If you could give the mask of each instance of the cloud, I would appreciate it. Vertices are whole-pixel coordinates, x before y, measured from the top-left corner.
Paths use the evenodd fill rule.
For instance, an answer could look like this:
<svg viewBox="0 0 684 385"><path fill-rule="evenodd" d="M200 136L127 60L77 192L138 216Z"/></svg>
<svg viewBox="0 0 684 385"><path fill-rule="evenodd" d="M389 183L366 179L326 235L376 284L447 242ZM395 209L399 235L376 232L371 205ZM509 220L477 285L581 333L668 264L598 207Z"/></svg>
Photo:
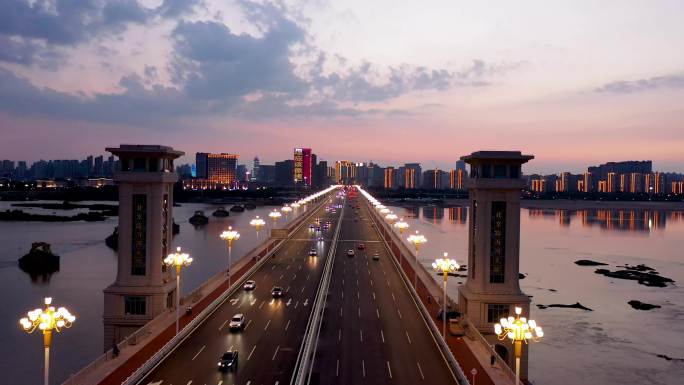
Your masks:
<svg viewBox="0 0 684 385"><path fill-rule="evenodd" d="M668 75L635 80L627 81L619 81L608 83L600 87L596 88L596 92L601 92L625 94L652 90L664 88L684 88L684 74L674 74L672 75Z"/></svg>

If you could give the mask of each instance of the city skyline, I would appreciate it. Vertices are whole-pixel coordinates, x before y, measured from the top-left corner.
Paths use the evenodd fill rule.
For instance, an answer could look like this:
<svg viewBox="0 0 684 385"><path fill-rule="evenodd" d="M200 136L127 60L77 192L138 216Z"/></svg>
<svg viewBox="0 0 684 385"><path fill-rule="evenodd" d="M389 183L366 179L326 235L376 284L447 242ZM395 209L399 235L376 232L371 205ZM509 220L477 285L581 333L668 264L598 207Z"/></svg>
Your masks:
<svg viewBox="0 0 684 385"><path fill-rule="evenodd" d="M395 154L406 154L424 166L446 168L456 156L477 149L519 148L537 155L528 170L543 173L563 168L574 172L609 159L652 159L657 169L684 172L681 99L684 95L684 58L680 51L684 29L678 17L684 10L680 2L659 2L658 7L638 3L565 1L548 7L541 3L511 4L502 1L497 7L436 1L423 4L379 1L372 4L320 2L300 4L202 1L166 2L147 0L115 3L79 2L53 9L48 3L11 1L3 5L0 34L0 122L2 158L18 159L31 150L57 160L92 151L103 143L156 143L160 134L167 145L185 148L188 154L201 151L220 152L228 141L243 154L274 154L264 162L285 159L291 148L306 144L328 159L354 159L389 164L401 162ZM49 142L36 140L36 136L52 138Z"/></svg>

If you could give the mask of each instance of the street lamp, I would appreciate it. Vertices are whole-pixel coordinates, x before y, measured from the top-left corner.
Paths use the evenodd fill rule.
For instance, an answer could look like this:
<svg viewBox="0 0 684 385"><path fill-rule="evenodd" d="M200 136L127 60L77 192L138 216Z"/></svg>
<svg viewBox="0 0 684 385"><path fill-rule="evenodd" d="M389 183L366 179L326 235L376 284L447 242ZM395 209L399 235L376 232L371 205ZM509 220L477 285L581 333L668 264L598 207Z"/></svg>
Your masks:
<svg viewBox="0 0 684 385"><path fill-rule="evenodd" d="M538 342L544 335L542 328L537 324L535 320L528 320L521 316L522 309L519 307L515 307L516 317L501 318L499 323L495 324L494 328L499 340L503 340L508 338L513 342L516 362L516 385L520 383L519 377L520 375L520 362L522 350L522 343L528 344L528 340L532 340Z"/></svg>
<svg viewBox="0 0 684 385"><path fill-rule="evenodd" d="M41 330L43 334L44 350L44 384L49 385L49 352L51 344L53 330L60 333L62 329L71 327L76 318L65 307L56 308L51 306L52 300L51 296L44 299L45 309L38 308L28 312L28 317L22 318L18 321L25 331L30 334L37 329Z"/></svg>
<svg viewBox="0 0 684 385"><path fill-rule="evenodd" d="M163 261L166 266L171 267L175 266L176 270L176 334L178 334L179 328L179 317L180 295L180 282L181 268L189 266L193 260L189 255L185 253L181 253L181 247L177 247L176 252L167 256Z"/></svg>
<svg viewBox="0 0 684 385"><path fill-rule="evenodd" d="M285 212L285 218L287 222L288 213L292 211L292 208L290 206L286 205L280 209L284 214Z"/></svg>
<svg viewBox="0 0 684 385"><path fill-rule="evenodd" d="M421 244L426 243L427 239L421 234L416 230L416 233L411 235L407 238L407 241L414 244L416 253L415 252L414 275L414 289L418 290L417 289L417 273L418 275L417 267L419 251Z"/></svg>
<svg viewBox="0 0 684 385"><path fill-rule="evenodd" d="M220 238L226 241L228 246L229 255L228 266L228 287L230 287L231 279L231 271L232 249L232 243L240 238L240 233L232 229L230 225L228 231L224 231L220 234Z"/></svg>
<svg viewBox="0 0 684 385"><path fill-rule="evenodd" d="M261 227L265 225L265 221L257 216L255 218L251 220L249 224L255 228L256 229L257 239L259 238L259 231Z"/></svg>
<svg viewBox="0 0 684 385"><path fill-rule="evenodd" d="M394 227L398 228L400 232L400 233L402 236L405 229L409 228L409 224L402 219L404 218L401 218L398 222L394 223Z"/></svg>
<svg viewBox="0 0 684 385"><path fill-rule="evenodd" d="M397 215L391 212L385 216L385 219L388 220L389 223L393 225L396 221L397 221L398 217Z"/></svg>
<svg viewBox="0 0 684 385"><path fill-rule="evenodd" d="M380 210L379 212L384 215L388 214L391 211L385 207L381 209Z"/></svg>
<svg viewBox="0 0 684 385"><path fill-rule="evenodd" d="M282 215L281 213L276 210L273 210L273 211L269 213L269 217L273 220L273 228L275 228L275 225L278 220Z"/></svg>
<svg viewBox="0 0 684 385"><path fill-rule="evenodd" d="M435 271L443 274L444 307L443 312L443 336L446 341L446 323L447 301L447 286L448 274L456 272L460 267L456 261L452 259L447 258L448 253L444 252L444 258L440 258L436 259L432 266Z"/></svg>

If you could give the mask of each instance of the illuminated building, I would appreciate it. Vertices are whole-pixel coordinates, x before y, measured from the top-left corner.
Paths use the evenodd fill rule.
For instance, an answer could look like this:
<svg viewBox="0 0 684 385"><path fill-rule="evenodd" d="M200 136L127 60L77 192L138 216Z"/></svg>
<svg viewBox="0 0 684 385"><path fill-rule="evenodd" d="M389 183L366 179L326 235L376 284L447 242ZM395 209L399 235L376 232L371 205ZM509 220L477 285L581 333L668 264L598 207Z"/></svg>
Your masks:
<svg viewBox="0 0 684 385"><path fill-rule="evenodd" d="M610 193L614 193L618 191L617 176L618 175L614 172L609 172L607 176L607 182L606 180L607 188L606 186L607 190L606 192Z"/></svg>
<svg viewBox="0 0 684 385"><path fill-rule="evenodd" d="M601 181L598 181L598 192L601 193L606 193L608 192L607 181L603 180L599 180Z"/></svg>
<svg viewBox="0 0 684 385"><path fill-rule="evenodd" d="M404 172L404 187L407 189L414 189L420 187L421 168L419 163L408 163L403 166Z"/></svg>
<svg viewBox="0 0 684 385"><path fill-rule="evenodd" d="M532 179L531 182L531 190L535 192L539 192L542 193L546 192L547 183L545 179Z"/></svg>
<svg viewBox="0 0 684 385"><path fill-rule="evenodd" d="M656 172L654 175L654 193L657 194L663 194L667 191L665 191L666 181L666 175L660 172Z"/></svg>
<svg viewBox="0 0 684 385"><path fill-rule="evenodd" d="M593 192L593 176L591 172L585 172L583 176L583 190L580 190L586 193Z"/></svg>
<svg viewBox="0 0 684 385"><path fill-rule="evenodd" d="M464 166L455 170L450 170L450 176L449 185L451 189L458 190L462 190L465 188L464 183L464 178L466 174Z"/></svg>
<svg viewBox="0 0 684 385"><path fill-rule="evenodd" d="M311 186L312 180L313 163L312 160L312 150L309 148L294 148L294 179L295 183L302 183L306 186Z"/></svg>
<svg viewBox="0 0 684 385"><path fill-rule="evenodd" d="M207 154L207 179L211 182L221 184L227 186L234 186L237 181L237 176L236 172L238 155L232 154L221 153L219 154Z"/></svg>
<svg viewBox="0 0 684 385"><path fill-rule="evenodd" d="M644 175L640 173L631 173L630 176L630 192L633 193L640 193L644 192Z"/></svg>
<svg viewBox="0 0 684 385"><path fill-rule="evenodd" d="M396 188L396 182L395 184L396 176L396 169L393 167L386 167L384 171L384 188L387 189L392 189Z"/></svg>
<svg viewBox="0 0 684 385"><path fill-rule="evenodd" d="M356 177L356 164L350 161L343 160L341 161L336 161L335 166L335 178L338 183L349 184L353 183Z"/></svg>

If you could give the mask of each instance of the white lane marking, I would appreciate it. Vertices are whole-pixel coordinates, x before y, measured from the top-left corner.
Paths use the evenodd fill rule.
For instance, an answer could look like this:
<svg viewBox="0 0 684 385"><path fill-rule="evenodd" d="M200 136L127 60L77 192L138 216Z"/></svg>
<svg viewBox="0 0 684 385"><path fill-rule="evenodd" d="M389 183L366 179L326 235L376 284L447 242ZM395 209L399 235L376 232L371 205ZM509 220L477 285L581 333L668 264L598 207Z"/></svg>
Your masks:
<svg viewBox="0 0 684 385"><path fill-rule="evenodd" d="M375 292L372 292L373 299L376 300L376 297Z"/></svg>
<svg viewBox="0 0 684 385"><path fill-rule="evenodd" d="M291 321L289 319L285 327L285 330L286 332L289 327Z"/></svg>
<svg viewBox="0 0 684 385"><path fill-rule="evenodd" d="M396 302L396 299L393 293L392 292L392 297L394 302Z"/></svg>
<svg viewBox="0 0 684 385"><path fill-rule="evenodd" d="M251 318L247 323L244 329L245 330L248 328L252 321Z"/></svg>
<svg viewBox="0 0 684 385"><path fill-rule="evenodd" d="M233 305L237 305L235 304L240 301L239 300L238 298L234 298L230 300L231 304L231 305L235 306Z"/></svg>
<svg viewBox="0 0 684 385"><path fill-rule="evenodd" d="M277 354L279 349L279 345L278 345L273 355L272 360L272 361L276 359L275 358Z"/></svg>
<svg viewBox="0 0 684 385"><path fill-rule="evenodd" d="M400 310L397 308L398 315L401 320L402 318L402 316Z"/></svg>
<svg viewBox="0 0 684 385"><path fill-rule="evenodd" d="M344 285L344 279L342 279L342 285Z"/></svg>
<svg viewBox="0 0 684 385"><path fill-rule="evenodd" d="M304 289L305 291L305 286L302 286L301 291L300 289L300 293L303 293Z"/></svg>
<svg viewBox="0 0 684 385"><path fill-rule="evenodd" d="M363 377L365 378L366 375L365 370L365 362L366 361L362 360L362 369Z"/></svg>
<svg viewBox="0 0 684 385"><path fill-rule="evenodd" d="M228 321L229 320L225 320L218 329L219 331L222 330L222 329Z"/></svg>
<svg viewBox="0 0 684 385"><path fill-rule="evenodd" d="M280 281L284 276L284 274L281 274L281 276L279 278Z"/></svg>
<svg viewBox="0 0 684 385"><path fill-rule="evenodd" d="M264 328L264 331L267 330L267 329L270 324L271 321L270 318Z"/></svg>
<svg viewBox="0 0 684 385"><path fill-rule="evenodd" d="M257 299L255 298L250 301L250 306L253 306L257 301Z"/></svg>
<svg viewBox="0 0 684 385"><path fill-rule="evenodd" d="M198 355L205 349L206 345L203 345L197 353L193 356L192 360L195 360Z"/></svg>
<svg viewBox="0 0 684 385"><path fill-rule="evenodd" d="M337 359L336 366L336 376L339 376L339 359Z"/></svg>
<svg viewBox="0 0 684 385"><path fill-rule="evenodd" d="M358 290L357 291L357 300L360 300L360 294Z"/></svg>
<svg viewBox="0 0 684 385"><path fill-rule="evenodd" d="M288 286L285 291L286 293L290 291L290 286Z"/></svg>
<svg viewBox="0 0 684 385"><path fill-rule="evenodd" d="M262 301L258 308L261 309L262 306L264 305L265 301Z"/></svg>
<svg viewBox="0 0 684 385"><path fill-rule="evenodd" d="M246 385L250 385L251 384L251 380L247 382Z"/></svg>
<svg viewBox="0 0 684 385"><path fill-rule="evenodd" d="M310 277L310 274L307 274L306 280L308 281Z"/></svg>
<svg viewBox="0 0 684 385"><path fill-rule="evenodd" d="M194 380L192 380L188 381L189 382L185 385L191 385L193 381Z"/></svg>
<svg viewBox="0 0 684 385"><path fill-rule="evenodd" d="M359 285L358 280L357 278L356 282L357 288Z"/></svg>
<svg viewBox="0 0 684 385"><path fill-rule="evenodd" d="M288 299L287 303L286 301L286 306L290 306L291 302L291 297L290 299Z"/></svg>
<svg viewBox="0 0 684 385"><path fill-rule="evenodd" d="M295 280L296 278L296 274L295 274L292 276L292 280Z"/></svg>
<svg viewBox="0 0 684 385"><path fill-rule="evenodd" d="M381 329L381 338L383 343L385 343L385 340L383 331Z"/></svg>
<svg viewBox="0 0 684 385"><path fill-rule="evenodd" d="M379 311L378 307L377 309L376 307L376 312L378 320L380 318Z"/></svg>
<svg viewBox="0 0 684 385"><path fill-rule="evenodd" d="M418 367L418 369L422 379L424 380L425 378L423 374L423 372L419 362L416 362Z"/></svg>
<svg viewBox="0 0 684 385"><path fill-rule="evenodd" d="M300 271L303 267L303 265L300 265L299 268Z"/></svg>
<svg viewBox="0 0 684 385"><path fill-rule="evenodd" d="M287 271L290 267L289 263L286 268Z"/></svg>
<svg viewBox="0 0 684 385"><path fill-rule="evenodd" d="M360 342L363 342L363 333L361 329L360 332Z"/></svg>
<svg viewBox="0 0 684 385"><path fill-rule="evenodd" d="M255 345L252 350L251 350L249 355L248 355L247 359L248 361L251 357L254 351L255 351L256 345Z"/></svg>
<svg viewBox="0 0 684 385"><path fill-rule="evenodd" d="M361 317L360 306L358 309L358 316Z"/></svg>
<svg viewBox="0 0 684 385"><path fill-rule="evenodd" d="M296 309L299 303L299 301L296 301L294 308Z"/></svg>
<svg viewBox="0 0 684 385"><path fill-rule="evenodd" d="M371 278L370 281L371 286L373 286L373 281Z"/></svg>
<svg viewBox="0 0 684 385"><path fill-rule="evenodd" d="M164 380L161 380L157 382L151 382L147 384L149 385L161 385L163 381Z"/></svg>
<svg viewBox="0 0 684 385"><path fill-rule="evenodd" d="M303 304L303 306L308 306L308 298L306 299L305 300Z"/></svg>
<svg viewBox="0 0 684 385"><path fill-rule="evenodd" d="M390 380L391 378L392 380L392 373L391 368L388 360L387 363L387 367Z"/></svg>
<svg viewBox="0 0 684 385"><path fill-rule="evenodd" d="M338 329L338 341L341 341L341 329L342 328Z"/></svg>
<svg viewBox="0 0 684 385"><path fill-rule="evenodd" d="M273 271L276 267L275 263L272 267L272 269Z"/></svg>
<svg viewBox="0 0 684 385"><path fill-rule="evenodd" d="M341 299L344 300L344 292L341 292Z"/></svg>
<svg viewBox="0 0 684 385"><path fill-rule="evenodd" d="M217 385L222 385L223 383L222 379L221 381L219 381Z"/></svg>
<svg viewBox="0 0 684 385"><path fill-rule="evenodd" d="M407 331L405 331L408 342L410 344L412 343L409 335Z"/></svg>
<svg viewBox="0 0 684 385"><path fill-rule="evenodd" d="M388 280L386 280L388 288L390 285L390 284Z"/></svg>

